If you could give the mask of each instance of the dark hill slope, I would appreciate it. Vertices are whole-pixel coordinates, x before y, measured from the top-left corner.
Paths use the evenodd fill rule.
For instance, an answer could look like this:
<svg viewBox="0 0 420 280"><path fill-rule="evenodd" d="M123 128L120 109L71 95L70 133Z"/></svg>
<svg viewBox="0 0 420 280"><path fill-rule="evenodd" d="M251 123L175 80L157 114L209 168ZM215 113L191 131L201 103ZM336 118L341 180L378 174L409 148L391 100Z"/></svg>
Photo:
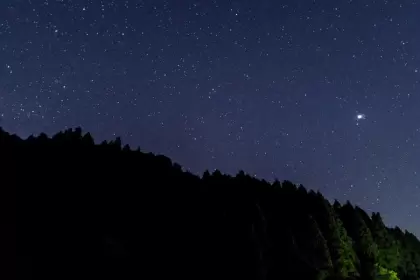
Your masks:
<svg viewBox="0 0 420 280"><path fill-rule="evenodd" d="M51 138L44 135L23 140L0 130L0 150L4 208L9 210L8 231L3 231L3 244L12 239L14 223L17 230L17 260L19 276L23 279L155 279L173 278L178 279L392 279L420 280L420 242L410 233L387 228L377 212L371 218L363 210L348 203L331 205L322 195L285 181L271 184L251 177L241 172L235 177L224 175L217 171L212 174L206 173L200 178L182 170L168 158L122 148L119 140L95 145L91 136L78 129L59 133ZM17 209L15 220L10 209ZM13 257L13 251L9 245L9 254ZM13 199L15 192L17 204Z"/></svg>

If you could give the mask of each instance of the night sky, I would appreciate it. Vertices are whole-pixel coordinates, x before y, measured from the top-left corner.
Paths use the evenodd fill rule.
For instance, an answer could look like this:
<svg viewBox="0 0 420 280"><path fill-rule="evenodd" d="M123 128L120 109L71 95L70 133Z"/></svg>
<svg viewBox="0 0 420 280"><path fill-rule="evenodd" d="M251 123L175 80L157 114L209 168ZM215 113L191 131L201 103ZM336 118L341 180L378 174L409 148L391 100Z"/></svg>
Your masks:
<svg viewBox="0 0 420 280"><path fill-rule="evenodd" d="M380 212L389 226L398 225L420 235L420 4L418 0L282 0L241 0L166 1L156 0L0 0L0 125L6 130L24 137L45 132L50 135L64 129L79 126L92 133L97 141L111 140L118 136L132 147L168 156L194 173L217 169L234 175L240 169L265 180L286 179L320 191L329 199L349 200L367 210Z"/></svg>

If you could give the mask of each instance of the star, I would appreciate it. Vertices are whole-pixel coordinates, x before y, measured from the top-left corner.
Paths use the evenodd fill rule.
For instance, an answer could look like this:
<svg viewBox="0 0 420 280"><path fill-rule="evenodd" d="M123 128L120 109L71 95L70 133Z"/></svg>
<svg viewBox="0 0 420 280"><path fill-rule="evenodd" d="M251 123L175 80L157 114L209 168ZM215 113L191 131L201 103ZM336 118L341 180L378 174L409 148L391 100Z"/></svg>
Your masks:
<svg viewBox="0 0 420 280"><path fill-rule="evenodd" d="M357 114L356 117L357 120L365 120L366 119L366 115L364 114Z"/></svg>

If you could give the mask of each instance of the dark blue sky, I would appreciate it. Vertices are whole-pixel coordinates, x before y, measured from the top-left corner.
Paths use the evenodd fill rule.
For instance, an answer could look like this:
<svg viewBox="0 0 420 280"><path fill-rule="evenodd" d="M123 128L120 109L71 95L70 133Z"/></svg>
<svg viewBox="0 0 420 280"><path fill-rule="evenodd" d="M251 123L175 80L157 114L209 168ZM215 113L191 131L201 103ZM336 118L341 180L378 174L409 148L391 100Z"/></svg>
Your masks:
<svg viewBox="0 0 420 280"><path fill-rule="evenodd" d="M415 0L330 0L248 1L208 0L202 1L118 0L1 0L0 5L0 103L1 125L7 130L23 136L45 132L51 134L69 127L81 126L98 140L112 139L120 135L124 142L144 150L167 155L195 173L217 168L224 172L235 173L240 169L264 179L287 179L321 191L330 199L349 200L368 210L380 211L389 225L397 224L420 235L420 3Z"/></svg>

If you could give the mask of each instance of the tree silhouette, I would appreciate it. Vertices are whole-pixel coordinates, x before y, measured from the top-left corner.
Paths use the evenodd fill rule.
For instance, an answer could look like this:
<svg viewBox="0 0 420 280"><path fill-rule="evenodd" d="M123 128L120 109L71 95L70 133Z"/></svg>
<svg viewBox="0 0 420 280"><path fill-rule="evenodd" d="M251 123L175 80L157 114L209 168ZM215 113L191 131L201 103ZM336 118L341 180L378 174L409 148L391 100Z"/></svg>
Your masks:
<svg viewBox="0 0 420 280"><path fill-rule="evenodd" d="M7 217L3 226L2 247L8 256L3 262L12 270L13 250L13 237L17 231L19 243L15 262L19 263L20 279L128 279L143 278L222 279L259 279L263 280L294 279L359 279L420 280L420 242L414 235L398 228L387 228L378 213L373 213L371 217L363 210L348 203L341 205L336 201L332 205L319 193L288 181L271 183L257 179L241 171L235 176L226 175L217 170L211 173L207 171L200 177L183 170L181 166L164 156L133 150L127 145L122 146L122 139L97 144L89 133L84 134L81 128L60 132L50 138L45 134L28 137L25 141L0 129L0 144L2 187L2 211ZM20 211L15 211L18 202Z"/></svg>

